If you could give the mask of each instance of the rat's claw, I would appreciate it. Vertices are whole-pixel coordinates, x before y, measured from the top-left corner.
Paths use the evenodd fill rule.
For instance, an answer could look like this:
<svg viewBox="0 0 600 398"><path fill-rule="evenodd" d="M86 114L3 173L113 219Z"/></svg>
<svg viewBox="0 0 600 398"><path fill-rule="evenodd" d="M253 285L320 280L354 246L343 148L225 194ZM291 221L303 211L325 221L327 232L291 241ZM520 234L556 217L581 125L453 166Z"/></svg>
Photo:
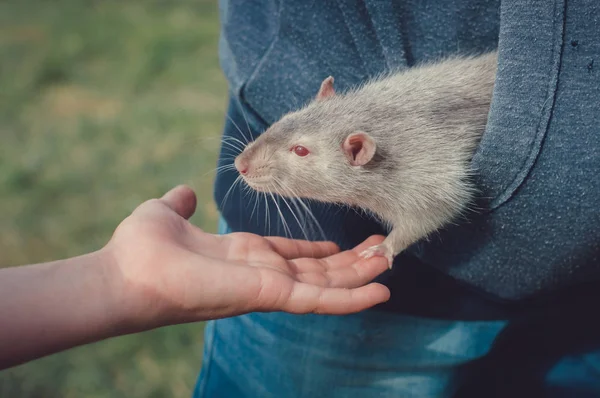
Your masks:
<svg viewBox="0 0 600 398"><path fill-rule="evenodd" d="M387 245L383 244L370 247L362 252L361 252L359 256L365 259L368 259L377 256L385 257L387 260L389 269L393 268L392 267L394 257L392 252Z"/></svg>

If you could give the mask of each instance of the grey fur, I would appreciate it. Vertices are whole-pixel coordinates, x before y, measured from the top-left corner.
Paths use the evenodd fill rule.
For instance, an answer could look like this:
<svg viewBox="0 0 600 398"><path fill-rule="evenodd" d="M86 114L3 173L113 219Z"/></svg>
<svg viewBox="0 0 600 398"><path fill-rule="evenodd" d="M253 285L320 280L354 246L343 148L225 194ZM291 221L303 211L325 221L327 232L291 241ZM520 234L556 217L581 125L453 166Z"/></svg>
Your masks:
<svg viewBox="0 0 600 398"><path fill-rule="evenodd" d="M237 158L251 162L252 168L244 180L255 189L287 196L307 198L356 206L373 212L393 228L383 244L366 251L363 256L384 255L390 261L405 248L451 221L466 208L474 193L470 180L470 160L485 128L495 80L497 58L496 51L479 56L455 57L378 77L347 93L334 95L320 101L313 101L301 109L286 115L264 133ZM342 151L342 144L347 136L355 131L363 131L372 136L377 146L375 157L364 166L351 166ZM295 145L303 145L311 151L310 156L300 157L289 150Z"/></svg>

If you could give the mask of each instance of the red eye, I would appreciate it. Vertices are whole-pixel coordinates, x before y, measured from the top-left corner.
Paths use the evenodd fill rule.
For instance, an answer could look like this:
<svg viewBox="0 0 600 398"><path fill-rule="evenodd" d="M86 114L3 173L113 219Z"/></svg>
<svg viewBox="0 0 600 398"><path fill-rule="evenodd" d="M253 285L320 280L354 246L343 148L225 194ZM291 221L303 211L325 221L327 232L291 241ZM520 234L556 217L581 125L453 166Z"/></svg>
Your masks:
<svg viewBox="0 0 600 398"><path fill-rule="evenodd" d="M309 151L307 148L299 145L297 145L292 148L292 149L294 153L298 156L303 157L307 156L310 152Z"/></svg>

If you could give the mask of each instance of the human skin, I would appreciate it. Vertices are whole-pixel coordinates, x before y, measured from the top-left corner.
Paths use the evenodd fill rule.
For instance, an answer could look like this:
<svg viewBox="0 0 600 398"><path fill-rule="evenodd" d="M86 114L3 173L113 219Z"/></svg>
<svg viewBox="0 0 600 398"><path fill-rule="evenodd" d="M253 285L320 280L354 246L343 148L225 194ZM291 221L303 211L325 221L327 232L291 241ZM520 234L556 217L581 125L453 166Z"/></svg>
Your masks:
<svg viewBox="0 0 600 398"><path fill-rule="evenodd" d="M190 188L179 185L159 199L151 199L141 204L118 226L109 242L97 251L72 258L51 262L0 269L0 370L73 347L108 338L169 325L228 317L256 311L264 312L283 311L291 313L346 314L360 311L389 299L390 292L384 285L369 282L388 268L384 258L361 259L358 254L365 248L383 241L383 236L373 236L352 250L342 252L332 242L312 242L240 233L217 235L205 232L188 221L196 208L196 196Z"/></svg>

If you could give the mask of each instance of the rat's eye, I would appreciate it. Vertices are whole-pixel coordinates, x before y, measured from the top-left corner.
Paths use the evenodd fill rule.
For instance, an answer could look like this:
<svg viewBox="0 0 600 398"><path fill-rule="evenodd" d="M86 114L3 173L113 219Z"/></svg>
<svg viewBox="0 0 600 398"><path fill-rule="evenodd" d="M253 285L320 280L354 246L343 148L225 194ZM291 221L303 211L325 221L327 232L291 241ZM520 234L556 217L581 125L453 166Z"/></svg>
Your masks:
<svg viewBox="0 0 600 398"><path fill-rule="evenodd" d="M293 147L292 150L297 156L303 157L307 156L310 152L309 151L306 147L298 145L297 145Z"/></svg>

